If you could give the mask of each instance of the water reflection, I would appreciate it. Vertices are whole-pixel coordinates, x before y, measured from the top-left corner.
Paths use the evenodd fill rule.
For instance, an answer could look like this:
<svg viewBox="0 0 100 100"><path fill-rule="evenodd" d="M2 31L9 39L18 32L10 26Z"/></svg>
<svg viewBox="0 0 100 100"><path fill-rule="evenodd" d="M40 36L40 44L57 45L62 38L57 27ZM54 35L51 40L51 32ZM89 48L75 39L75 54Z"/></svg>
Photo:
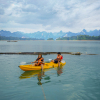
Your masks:
<svg viewBox="0 0 100 100"><path fill-rule="evenodd" d="M50 82L50 76L44 74L46 73L44 71L40 71L42 72L38 73L38 78L37 76L38 82L37 84L39 85L43 85L42 84ZM41 82L42 79L47 80L45 82Z"/></svg>
<svg viewBox="0 0 100 100"><path fill-rule="evenodd" d="M33 77L36 77L37 76L40 71L41 73L41 70L36 70L38 71L26 71L22 74L20 75L19 79L25 79Z"/></svg>
<svg viewBox="0 0 100 100"><path fill-rule="evenodd" d="M41 85L42 85L42 84L50 82L50 76L49 75L45 75L45 73L46 71L50 71L50 69L45 69L45 70L41 71L43 70L31 71L26 71L20 75L19 80L20 78L20 80L29 78L33 77L37 77L38 83L36 84ZM46 81L45 82L41 82L42 79Z"/></svg>
<svg viewBox="0 0 100 100"><path fill-rule="evenodd" d="M37 77L38 82L36 83L39 85L40 85L51 82L50 79L51 79L50 76L51 75L53 74L51 72L48 76L46 73L47 71L56 70L55 75L57 72L57 76L60 76L63 72L63 70L62 70L64 66L58 66L58 67L51 69L45 69L42 71L43 70L30 71L26 71L20 75L19 80L20 78L20 80L29 78L33 77ZM42 83L42 80L46 80L44 81Z"/></svg>
<svg viewBox="0 0 100 100"><path fill-rule="evenodd" d="M63 66L58 66L57 69L57 75L60 76L63 72L62 68L63 70Z"/></svg>
<svg viewBox="0 0 100 100"><path fill-rule="evenodd" d="M38 82L37 84L39 85L42 85L41 81L43 76L44 76L44 73L46 72L42 71L39 73L38 74L38 78L37 76Z"/></svg>

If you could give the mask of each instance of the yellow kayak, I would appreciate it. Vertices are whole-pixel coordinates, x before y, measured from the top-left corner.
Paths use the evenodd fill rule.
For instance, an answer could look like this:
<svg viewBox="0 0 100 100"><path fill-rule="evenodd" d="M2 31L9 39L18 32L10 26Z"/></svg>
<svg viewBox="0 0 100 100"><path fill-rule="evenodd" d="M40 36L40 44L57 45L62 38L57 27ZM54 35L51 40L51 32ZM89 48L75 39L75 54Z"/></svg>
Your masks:
<svg viewBox="0 0 100 100"><path fill-rule="evenodd" d="M33 66L33 64L28 64L30 65L20 65L19 68L24 71L39 70L41 70L41 66ZM49 63L45 63L43 67L45 69L53 68L54 67L58 67L58 63L55 63L51 62ZM66 64L66 63L67 62L63 61L61 62L60 63L61 67L62 66Z"/></svg>

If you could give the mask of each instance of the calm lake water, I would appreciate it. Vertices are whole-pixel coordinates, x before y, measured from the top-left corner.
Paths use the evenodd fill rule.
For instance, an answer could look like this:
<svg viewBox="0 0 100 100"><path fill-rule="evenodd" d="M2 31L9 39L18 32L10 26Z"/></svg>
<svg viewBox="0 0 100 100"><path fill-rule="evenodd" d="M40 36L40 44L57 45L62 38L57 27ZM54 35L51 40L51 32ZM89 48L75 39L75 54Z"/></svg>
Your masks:
<svg viewBox="0 0 100 100"><path fill-rule="evenodd" d="M0 55L0 100L100 100L100 55L69 55L63 54L64 60L66 61L66 65L63 67L57 68L53 68L48 70L44 70L44 72L38 71L32 71L26 72L21 70L18 66L19 66L21 62L29 62L34 61L37 57L37 55ZM100 41L24 41L12 42L0 41L0 52L59 52L57 51L64 52L80 52L86 54L100 54ZM56 58L56 57L55 53L54 55L43 55L45 61Z"/></svg>

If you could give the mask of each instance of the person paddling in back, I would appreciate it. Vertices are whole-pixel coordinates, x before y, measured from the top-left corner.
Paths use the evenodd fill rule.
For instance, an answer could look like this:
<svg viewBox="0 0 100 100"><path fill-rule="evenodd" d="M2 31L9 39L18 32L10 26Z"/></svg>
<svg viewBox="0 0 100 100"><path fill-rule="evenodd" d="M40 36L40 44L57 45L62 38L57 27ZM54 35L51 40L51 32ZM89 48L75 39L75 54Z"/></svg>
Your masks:
<svg viewBox="0 0 100 100"><path fill-rule="evenodd" d="M33 66L41 66L42 71L43 69L44 59L41 54L39 54L37 59L33 62L30 63L34 63Z"/></svg>
<svg viewBox="0 0 100 100"><path fill-rule="evenodd" d="M63 58L63 57L59 51L57 54L57 58L53 60L51 60L51 62L58 63L59 67L60 65L60 63Z"/></svg>

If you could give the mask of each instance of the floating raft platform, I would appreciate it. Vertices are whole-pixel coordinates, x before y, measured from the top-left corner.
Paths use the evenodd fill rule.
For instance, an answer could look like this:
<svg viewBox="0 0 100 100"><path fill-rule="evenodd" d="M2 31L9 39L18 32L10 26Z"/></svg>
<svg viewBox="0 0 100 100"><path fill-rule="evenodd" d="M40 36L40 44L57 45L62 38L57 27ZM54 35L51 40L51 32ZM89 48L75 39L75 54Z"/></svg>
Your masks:
<svg viewBox="0 0 100 100"><path fill-rule="evenodd" d="M18 42L15 40L8 40L10 41L6 41L9 42Z"/></svg>
<svg viewBox="0 0 100 100"><path fill-rule="evenodd" d="M44 55L51 54L57 54L59 52L0 52L0 54L16 54L29 55L36 55L40 54ZM61 54L71 54L71 52L61 52Z"/></svg>
<svg viewBox="0 0 100 100"><path fill-rule="evenodd" d="M0 54L5 54L12 55L10 54L23 55L38 55L39 54L46 55L50 54L48 55L53 54L57 54L59 52L0 52ZM78 52L61 52L61 54L68 54L75 55L79 55L83 54L84 55L99 55L97 54L85 54Z"/></svg>

